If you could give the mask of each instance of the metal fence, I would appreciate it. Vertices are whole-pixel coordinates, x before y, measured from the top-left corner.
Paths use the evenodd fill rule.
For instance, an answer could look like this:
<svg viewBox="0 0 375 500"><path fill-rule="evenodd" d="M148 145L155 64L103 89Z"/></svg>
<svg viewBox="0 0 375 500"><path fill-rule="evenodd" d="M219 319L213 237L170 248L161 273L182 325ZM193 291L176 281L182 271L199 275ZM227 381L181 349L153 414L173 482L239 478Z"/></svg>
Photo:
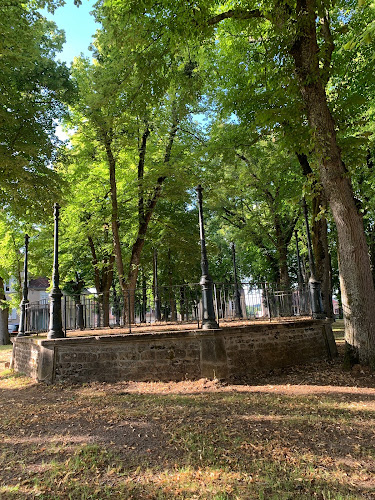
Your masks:
<svg viewBox="0 0 375 500"><path fill-rule="evenodd" d="M201 286L197 283L174 286L159 286L156 292L151 286L128 291L126 297L112 292L106 296L95 294L83 294L78 296L62 295L62 321L64 330L93 329L104 327L120 327L144 324L179 323L189 323L196 322L199 329L202 317ZM232 284L215 283L213 287L214 307L217 322L228 320L247 320L268 319L297 316L311 316L309 295L307 289L280 290L269 284L242 283L238 285ZM31 332L48 332L50 308L48 300L26 304L26 331Z"/></svg>

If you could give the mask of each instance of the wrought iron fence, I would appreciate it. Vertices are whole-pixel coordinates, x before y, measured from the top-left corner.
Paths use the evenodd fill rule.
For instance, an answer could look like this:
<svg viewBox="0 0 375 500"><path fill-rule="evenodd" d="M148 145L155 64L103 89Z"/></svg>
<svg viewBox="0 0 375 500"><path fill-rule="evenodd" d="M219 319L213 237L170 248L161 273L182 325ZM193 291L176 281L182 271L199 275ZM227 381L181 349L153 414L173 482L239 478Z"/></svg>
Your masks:
<svg viewBox="0 0 375 500"><path fill-rule="evenodd" d="M139 324L172 323L187 323L196 322L199 328L202 317L201 286L197 283L174 286L159 286L156 292L153 287L143 287L128 291L124 296L111 292L105 297L99 294L62 295L62 321L64 330L93 329L104 327L121 327ZM213 290L215 314L217 321L246 319L251 320L299 316L307 316L311 315L309 295L307 289L280 290L269 284L242 283L237 285L233 284L214 283ZM26 331L31 332L46 332L49 327L49 300L38 301L26 305Z"/></svg>

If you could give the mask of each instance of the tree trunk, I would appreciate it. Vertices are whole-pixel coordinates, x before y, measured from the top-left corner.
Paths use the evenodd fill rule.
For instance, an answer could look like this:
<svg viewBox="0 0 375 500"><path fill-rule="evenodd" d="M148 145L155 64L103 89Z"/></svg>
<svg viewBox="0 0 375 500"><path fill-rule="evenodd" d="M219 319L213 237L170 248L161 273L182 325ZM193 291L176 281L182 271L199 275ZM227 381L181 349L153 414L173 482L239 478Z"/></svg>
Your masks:
<svg viewBox="0 0 375 500"><path fill-rule="evenodd" d="M312 242L315 260L316 270L316 277L321 283L321 287L322 299L324 311L328 318L333 319L332 288L332 274L331 261L328 244L328 234L327 221L324 216L319 216L321 208L325 208L325 200L322 198L314 197L312 205Z"/></svg>
<svg viewBox="0 0 375 500"><path fill-rule="evenodd" d="M152 196L145 205L143 198L143 189L139 189L138 197L139 219L139 225L137 238L132 248L132 252L130 262L128 274L125 287L125 294L126 314L130 314L130 321L133 322L134 318L135 292L140 264L141 256L148 227L156 206L157 202L161 195L163 184L165 180L165 176L160 176L157 180ZM173 109L172 116L172 123L166 148L164 158L164 164L168 163L170 159L173 144L178 128L179 121ZM148 126L146 126L139 153L138 178L139 185L141 186L144 168L147 140L150 134Z"/></svg>
<svg viewBox="0 0 375 500"><path fill-rule="evenodd" d="M350 181L342 161L341 154L337 141L334 121L328 106L327 99L319 67L318 55L319 51L316 34L315 0L297 0L297 32L296 39L291 51L302 96L306 109L309 122L315 141L315 149L319 156L320 178L337 227L340 260L339 269L345 321L345 336L349 351L364 364L373 364L375 360L375 292L362 218L357 210Z"/></svg>
<svg viewBox="0 0 375 500"><path fill-rule="evenodd" d="M10 344L10 338L8 329L8 325L9 307L7 307L6 297L5 295L3 278L0 277L0 345L5 345Z"/></svg>
<svg viewBox="0 0 375 500"><path fill-rule="evenodd" d="M116 161L112 151L111 145L112 139L110 138L110 134L104 132L103 137L109 169L110 179L111 209L111 223L113 239L115 259L121 288L124 292L125 287L124 280L124 270L119 232L118 206L117 195L116 170Z"/></svg>
<svg viewBox="0 0 375 500"><path fill-rule="evenodd" d="M290 280L289 276L287 259L288 251L288 246L285 242L282 234L278 232L276 227L277 252L278 256L279 274L279 285L282 290L288 290L290 286Z"/></svg>
<svg viewBox="0 0 375 500"><path fill-rule="evenodd" d="M94 268L94 279L95 285L99 298L99 302L101 322L105 328L109 326L109 293L113 279L113 267L115 259L114 255L104 258L104 265L99 266L97 255L93 239L91 236L88 236L88 240L92 256L92 261Z"/></svg>
<svg viewBox="0 0 375 500"><path fill-rule="evenodd" d="M312 213L312 243L316 266L316 277L321 283L322 298L324 310L328 318L333 318L332 289L332 274L331 259L328 244L328 230L327 221L324 215L320 215L321 210L327 208L327 202L322 192L323 188L319 182L313 181L313 188ZM297 153L297 157L302 168L303 174L307 177L313 175L313 171L305 154Z"/></svg>
<svg viewBox="0 0 375 500"><path fill-rule="evenodd" d="M169 293L169 300L171 317L171 321L176 321L177 319L176 305L174 293L173 282L173 269L172 262L171 251L172 250L168 249L168 263L169 269L168 267Z"/></svg>

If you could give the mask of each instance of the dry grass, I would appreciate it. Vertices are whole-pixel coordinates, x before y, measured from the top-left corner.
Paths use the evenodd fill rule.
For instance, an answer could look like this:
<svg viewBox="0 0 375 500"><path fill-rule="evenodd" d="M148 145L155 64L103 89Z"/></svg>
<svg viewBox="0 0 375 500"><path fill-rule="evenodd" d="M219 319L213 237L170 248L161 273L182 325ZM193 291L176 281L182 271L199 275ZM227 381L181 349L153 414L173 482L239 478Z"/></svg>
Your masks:
<svg viewBox="0 0 375 500"><path fill-rule="evenodd" d="M342 372L339 359L332 363L323 362L270 374L239 385L225 385L217 381L202 380L177 383L149 383L121 382L114 384L61 385L51 386L39 385L23 377L16 377L8 370L0 374L0 402L2 413L0 456L0 499L66 499L173 499L177 498L204 499L375 499L375 450L374 446L375 412L375 377L361 368L349 373Z"/></svg>

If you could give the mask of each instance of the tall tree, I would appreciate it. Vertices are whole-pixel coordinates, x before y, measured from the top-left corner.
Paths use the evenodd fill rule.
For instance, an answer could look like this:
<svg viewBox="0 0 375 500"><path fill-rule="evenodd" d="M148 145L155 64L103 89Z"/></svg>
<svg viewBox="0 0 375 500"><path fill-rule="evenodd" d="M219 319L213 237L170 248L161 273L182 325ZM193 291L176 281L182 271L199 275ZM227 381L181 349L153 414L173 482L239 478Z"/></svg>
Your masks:
<svg viewBox="0 0 375 500"><path fill-rule="evenodd" d="M375 293L362 218L356 206L351 181L343 162L337 137L335 121L329 106L326 89L330 74L332 54L335 48L332 30L331 14L350 24L351 15L343 17L338 7L333 8L329 2L318 2L314 0L298 0L293 4L276 1L267 4L255 2L236 2L229 7L224 4L217 5L203 0L191 7L182 2L177 2L172 6L148 1L138 4L133 1L112 3L122 15L141 15L144 23L150 17L155 28L163 17L164 29L151 32L155 38L164 36L165 44L170 38L174 42L183 33L186 38L198 37L202 40L212 36L214 27L222 24L226 27L243 25L246 33L254 38L272 36L279 49L277 57L280 73L293 68L309 125L312 144L321 181L337 227L340 261L340 274L346 326L346 339L348 350L363 363L373 364L375 356ZM172 39L168 30L175 34ZM355 6L351 5L353 13Z"/></svg>
<svg viewBox="0 0 375 500"><path fill-rule="evenodd" d="M1 59L0 64L0 187L2 207L9 209L21 216L31 208L43 212L52 196L57 196L59 184L57 176L51 166L55 158L59 142L55 134L56 120L62 116L66 109L65 103L73 97L73 90L68 68L63 64L53 61L57 51L61 50L64 37L52 22L47 21L36 9L36 2L11 1L0 4L0 28L2 35L0 42Z"/></svg>

